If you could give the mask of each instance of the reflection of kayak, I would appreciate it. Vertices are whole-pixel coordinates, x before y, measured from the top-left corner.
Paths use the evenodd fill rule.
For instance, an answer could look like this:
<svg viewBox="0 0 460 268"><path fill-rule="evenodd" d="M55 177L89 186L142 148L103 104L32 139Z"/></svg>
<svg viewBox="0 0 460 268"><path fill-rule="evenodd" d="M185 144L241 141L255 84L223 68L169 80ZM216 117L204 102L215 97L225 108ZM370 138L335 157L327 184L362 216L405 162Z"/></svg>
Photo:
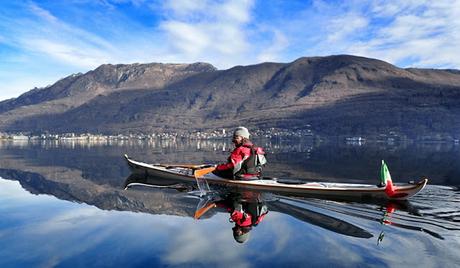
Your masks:
<svg viewBox="0 0 460 268"><path fill-rule="evenodd" d="M314 211L303 207L297 206L282 200L271 203L269 205L270 210L277 211L281 213L289 215L302 221L307 222L331 231L341 234L354 237L365 238L370 238L374 236L367 231L357 226L347 222L344 220L333 217L326 214Z"/></svg>
<svg viewBox="0 0 460 268"><path fill-rule="evenodd" d="M227 190L221 191L213 191L204 197L200 197L193 217L196 220L212 217L218 213L229 213L228 208L243 201L253 208L263 205L267 207L267 211L273 211L294 217L298 220L314 225L339 234L359 238L370 238L374 236L366 230L350 222L333 216L328 213L329 210L310 204L307 200L284 197L268 193L264 193L256 191L242 191L238 193L231 192ZM178 183L171 180L162 180L158 178L137 173L133 173L125 180L126 189L138 186L147 187L147 189L166 188L181 191L186 189L182 183ZM199 197L194 194L183 195L184 200L191 200ZM144 207L141 199L135 204ZM171 208L171 206L165 206L165 214L169 213L167 207ZM397 201L384 201L384 204ZM170 196L174 196L172 192L168 192ZM406 204L409 202L405 201L402 203ZM178 203L182 202L177 199Z"/></svg>
<svg viewBox="0 0 460 268"><path fill-rule="evenodd" d="M391 197L385 192L386 187L380 187L376 185L364 184L331 183L315 182L300 182L286 181L274 179L248 180L249 181L225 179L210 173L202 176L208 183L214 185L221 185L254 190L275 192L281 194L304 196L313 196L333 198L372 199L396 199L401 200L409 198L423 189L427 182L427 179L423 179L417 183L397 184L393 184L392 194ZM157 164L149 164L133 160L126 155L124 156L133 172L165 180L170 180L184 182L195 183L194 171L201 166L188 167L186 166L168 166Z"/></svg>

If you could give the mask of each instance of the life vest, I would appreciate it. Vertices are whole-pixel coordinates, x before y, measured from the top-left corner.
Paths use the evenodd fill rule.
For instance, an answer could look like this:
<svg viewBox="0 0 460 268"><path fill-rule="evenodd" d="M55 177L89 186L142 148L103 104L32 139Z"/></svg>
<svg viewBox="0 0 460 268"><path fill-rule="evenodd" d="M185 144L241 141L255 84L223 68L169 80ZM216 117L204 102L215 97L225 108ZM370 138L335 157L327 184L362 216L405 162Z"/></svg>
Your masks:
<svg viewBox="0 0 460 268"><path fill-rule="evenodd" d="M257 210L252 212L251 214L251 211L244 212L244 211L235 210L231 213L230 220L230 221L235 222L238 226L245 227L257 226L264 218L268 211L267 207L264 205L258 204L257 206Z"/></svg>
<svg viewBox="0 0 460 268"><path fill-rule="evenodd" d="M243 177L243 176L248 174L257 176L261 176L262 170L265 165L267 162L263 148L254 146L255 145L243 144L245 145L241 145L250 149L250 156L246 159L243 162L239 171L235 173L235 177Z"/></svg>

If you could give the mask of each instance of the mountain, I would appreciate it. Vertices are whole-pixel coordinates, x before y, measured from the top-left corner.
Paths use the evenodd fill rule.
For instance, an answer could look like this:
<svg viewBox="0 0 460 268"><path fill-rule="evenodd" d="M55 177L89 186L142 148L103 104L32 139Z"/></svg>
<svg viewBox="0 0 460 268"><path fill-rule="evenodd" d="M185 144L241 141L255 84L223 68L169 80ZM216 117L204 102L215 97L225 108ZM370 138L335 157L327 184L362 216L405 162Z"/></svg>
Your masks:
<svg viewBox="0 0 460 268"><path fill-rule="evenodd" d="M85 74L71 75L46 88L32 90L15 99L0 102L0 131L8 132L59 133L63 132L118 133L149 133L163 131L185 132L195 130L207 130L245 125L251 128L311 129L315 132L324 135L370 135L387 134L392 132L411 137L425 136L459 138L460 134L460 70L403 69L379 60L347 55L336 56L300 58L290 63L264 63L248 66L236 66L227 70L218 70L207 63L183 64L159 64L103 65Z"/></svg>

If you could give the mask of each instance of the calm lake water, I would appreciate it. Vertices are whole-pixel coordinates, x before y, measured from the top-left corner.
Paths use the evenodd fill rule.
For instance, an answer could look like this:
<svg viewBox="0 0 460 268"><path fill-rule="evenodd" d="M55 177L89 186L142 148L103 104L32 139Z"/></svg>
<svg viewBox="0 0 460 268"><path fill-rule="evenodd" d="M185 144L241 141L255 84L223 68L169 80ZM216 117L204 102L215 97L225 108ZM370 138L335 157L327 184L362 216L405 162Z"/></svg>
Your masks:
<svg viewBox="0 0 460 268"><path fill-rule="evenodd" d="M310 140L258 140L257 144L264 146L268 152L269 165L264 172L266 176L306 180L377 184L381 159L386 161L395 182L405 182L425 176L429 178L429 184L423 191L406 202L343 202L310 198L295 198L264 194L250 193L259 206L266 206L268 213L263 220L249 232L249 239L244 243L235 242L232 229L235 224L229 221L230 214L222 207L212 208L197 220L193 216L206 200L197 193L164 188L136 187L124 190L124 184L131 173L122 156L126 153L135 159L153 163L215 163L224 161L232 148L230 143L222 141L178 141L97 143L47 142L0 142L0 263L0 267L81 267L208 266L241 267L278 266L347 267L460 267L460 146L453 144L350 144L321 143ZM233 198L222 200L223 204L232 204Z"/></svg>

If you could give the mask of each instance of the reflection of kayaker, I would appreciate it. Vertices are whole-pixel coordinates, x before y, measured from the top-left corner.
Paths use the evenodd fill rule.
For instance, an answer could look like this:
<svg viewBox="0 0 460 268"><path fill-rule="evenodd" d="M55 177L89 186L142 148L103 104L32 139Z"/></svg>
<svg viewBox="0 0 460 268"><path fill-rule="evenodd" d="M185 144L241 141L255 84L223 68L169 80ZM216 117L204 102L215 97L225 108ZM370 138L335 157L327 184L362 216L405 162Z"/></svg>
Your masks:
<svg viewBox="0 0 460 268"><path fill-rule="evenodd" d="M247 128L243 127L238 127L234 132L232 141L235 147L228 159L227 163L223 164L217 165L213 173L220 177L230 179L241 179L245 180L252 179L259 179L261 175L263 165L266 163L265 154L262 148L254 146L249 138L250 134Z"/></svg>
<svg viewBox="0 0 460 268"><path fill-rule="evenodd" d="M262 221L268 212L267 207L264 202L259 199L251 200L247 200L243 199L239 196L233 196L232 198L228 198L222 201L216 202L217 207L220 207L226 209L226 211L230 213L230 221L235 223L235 225L232 229L234 239L239 243L243 243L247 241L249 237L249 232Z"/></svg>
<svg viewBox="0 0 460 268"><path fill-rule="evenodd" d="M250 231L261 222L268 213L268 211L263 194L249 191L244 191L238 193L232 192L212 197L208 197L208 199L203 199L198 206L199 208L196 210L194 218L198 219L211 209L216 207L222 209L230 214L229 222L236 223L232 229L234 240L242 244L248 240Z"/></svg>

